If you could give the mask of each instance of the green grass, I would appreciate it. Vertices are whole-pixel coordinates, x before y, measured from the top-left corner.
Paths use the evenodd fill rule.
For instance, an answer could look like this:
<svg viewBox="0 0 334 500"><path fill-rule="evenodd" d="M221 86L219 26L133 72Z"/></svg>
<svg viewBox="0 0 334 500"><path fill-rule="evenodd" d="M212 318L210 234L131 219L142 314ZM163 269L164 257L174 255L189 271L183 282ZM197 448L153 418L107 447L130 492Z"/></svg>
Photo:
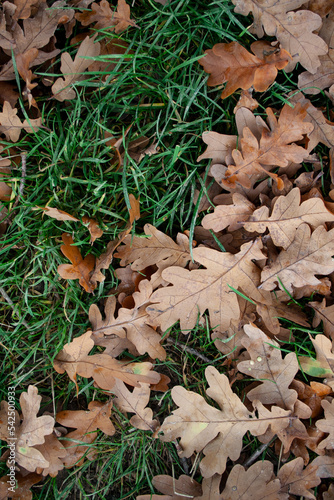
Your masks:
<svg viewBox="0 0 334 500"><path fill-rule="evenodd" d="M88 312L91 303L100 304L117 282L112 270L119 266L116 259L94 295L86 294L76 281L65 281L57 274L57 265L66 262L60 251L62 232L71 232L83 255L91 252L97 256L124 228L128 219L127 202L129 193L140 199L142 216L134 228L134 234L141 235L144 223L150 223L172 236L199 223L202 217L194 215L193 195L208 164L195 161L205 148L200 135L207 130L230 134L236 131L233 110L238 98L238 93L221 102L219 90L206 87L207 76L198 63L204 51L219 42L240 41L246 48L255 39L246 31L251 20L233 14L233 5L226 0L207 3L191 0L174 0L164 7L150 0L143 0L131 10L140 28L128 30L119 37L129 43L129 57L120 60L113 72L105 74L103 82L97 82L96 75L76 85L77 99L63 103L40 99L44 127L34 134L25 135L15 146L14 154L27 153L27 174L23 197L15 210L15 215L2 239L0 270L0 286L12 301L12 306L0 295L1 309L0 324L2 355L1 399L7 399L6 386L16 384L18 388L17 396L31 384L35 384L43 398L42 406L45 410L85 408L93 398L104 399L88 380L79 380L79 399L67 375L57 375L52 366L53 360L64 344L83 333L89 325ZM185 468L172 443L162 443L146 432L133 429L125 415L115 412L112 419L118 432L111 438L101 435L94 445L98 452L95 460L85 462L82 466L61 472L56 478L50 478L34 487L34 499L104 499L108 500L135 499L137 494L149 492L152 476L161 473L183 473ZM170 376L174 385L179 384L204 395L206 385L204 371L207 364L179 346L167 345L167 362L157 364L157 368ZM126 154L123 169L114 169L115 155L106 144L104 131L119 136L132 124L125 142L145 135L158 144L159 152L152 156L145 156L138 165ZM48 204L81 218L85 215L97 218L105 234L91 248L87 228L80 222L60 222L42 215L42 211L34 208ZM200 327L186 338L174 328L172 337L203 353L213 361L217 369L222 368L223 359L211 341L207 329ZM277 81L261 96L262 112L266 106L280 107L287 93L296 88L296 76L281 73ZM160 421L173 410L173 404L169 392L165 395L156 392L152 399L155 415ZM20 167L13 171L14 200L20 184ZM300 354L313 347L303 334L300 341ZM247 446L255 448L259 443L253 439ZM109 33L100 33L99 37L118 37ZM2 462L0 468L6 475L7 467Z"/></svg>

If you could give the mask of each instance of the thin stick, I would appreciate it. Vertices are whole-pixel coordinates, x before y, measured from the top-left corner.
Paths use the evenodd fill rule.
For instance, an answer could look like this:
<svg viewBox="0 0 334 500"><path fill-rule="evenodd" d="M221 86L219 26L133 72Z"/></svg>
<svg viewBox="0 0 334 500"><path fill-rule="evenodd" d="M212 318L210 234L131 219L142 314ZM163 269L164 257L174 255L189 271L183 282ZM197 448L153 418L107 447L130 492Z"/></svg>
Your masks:
<svg viewBox="0 0 334 500"><path fill-rule="evenodd" d="M15 312L15 306L13 302L2 287L0 287L0 292L3 297L10 305ZM29 330L30 328L27 322L22 318L22 324Z"/></svg>
<svg viewBox="0 0 334 500"><path fill-rule="evenodd" d="M168 344L177 346L179 347L190 354L191 354L201 359L206 363L211 364L213 361L193 348L189 347L186 345L180 342L170 338L168 338L167 341Z"/></svg>
<svg viewBox="0 0 334 500"><path fill-rule="evenodd" d="M244 462L243 467L247 467L246 468L253 464L256 460L272 443L276 438L276 435L274 438L267 443L263 444Z"/></svg>

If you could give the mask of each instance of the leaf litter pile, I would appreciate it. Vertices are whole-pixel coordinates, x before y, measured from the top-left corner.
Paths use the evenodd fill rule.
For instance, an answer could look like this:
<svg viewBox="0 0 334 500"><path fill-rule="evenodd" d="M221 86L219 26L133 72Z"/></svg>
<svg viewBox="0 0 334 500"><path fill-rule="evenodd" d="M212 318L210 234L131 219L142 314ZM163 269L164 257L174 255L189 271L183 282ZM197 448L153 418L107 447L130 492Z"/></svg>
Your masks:
<svg viewBox="0 0 334 500"><path fill-rule="evenodd" d="M137 500L190 498L199 500L316 498L326 500L334 498L334 325L334 306L331 289L334 275L334 125L325 117L326 109L314 106L309 98L322 92L331 108L334 101L334 8L329 0L296 0L289 2L232 0L237 14L254 16L250 30L258 39L247 49L235 41L213 45L198 62L208 74L208 86L223 86L221 98L237 95L234 111L235 135L208 130L202 137L207 149L197 158L204 179L194 198L195 223L174 238L149 223L140 226L140 199L135 193L127 196L128 223L100 255L92 252L83 255L75 241L75 227L79 221L89 230L91 246L104 235L98 221L88 216L82 218L52 206L40 207L46 216L73 224L72 234L61 234L63 262L58 268L59 279L76 281L86 294L94 294L110 270L117 277L119 285L110 291L102 309L93 303L89 310L90 329L74 338L55 353L53 369L71 381L78 396L82 385L93 384L96 396L84 410L66 410L42 413L39 391L33 384L19 398L20 413L15 411L16 490L8 490L9 474L0 478L0 498L31 499L33 486L94 458L99 451L94 445L99 435L113 436L117 431L114 414L127 414L131 425L163 443L174 443L187 473L153 476ZM112 55L123 56L129 47L120 39L97 38L97 29L119 34L128 29L141 29L130 15L130 6L120 0L115 8L106 0L94 3L89 0L56 1L51 8L42 0L16 0L3 2L0 20L0 82L2 151L0 197L3 202L1 231L5 234L23 190L12 200L10 153L23 132L33 134L44 128L44 110L38 105L41 95L63 103L78 97L73 85L82 82L93 85L92 72L112 71L115 64ZM192 391L174 383L163 368L176 324L186 338L207 328L219 359L206 360L206 391ZM114 154L114 168L122 169L125 151L139 165L145 155L155 154L158 148L143 137L123 149L130 126L121 137L106 137ZM268 90L283 69L288 74L298 67L298 89L283 97L281 108L262 107L259 93ZM12 438L7 401L1 403L0 438L9 444ZM152 394L173 398L161 422L156 417ZM55 34L59 29L77 51L60 53ZM298 349L295 334L309 340L310 349ZM257 439L259 449L251 455L244 439ZM266 450L271 450L271 460L261 458ZM8 450L1 458L10 467ZM319 156L319 145L327 152ZM323 330L314 331L322 323Z"/></svg>

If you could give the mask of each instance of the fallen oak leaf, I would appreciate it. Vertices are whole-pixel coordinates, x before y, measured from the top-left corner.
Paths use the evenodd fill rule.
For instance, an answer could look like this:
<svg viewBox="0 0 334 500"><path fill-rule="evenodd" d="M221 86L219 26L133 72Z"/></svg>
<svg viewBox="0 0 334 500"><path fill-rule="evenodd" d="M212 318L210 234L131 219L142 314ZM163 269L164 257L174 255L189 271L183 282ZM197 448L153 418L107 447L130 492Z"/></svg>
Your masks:
<svg viewBox="0 0 334 500"><path fill-rule="evenodd" d="M130 7L126 4L125 0L118 0L117 8L116 11L111 11L110 4L107 0L102 0L99 4L94 2L91 6L91 12L87 11L75 15L76 19L80 21L83 26L87 26L92 23L96 22L94 29L106 29L110 31L114 31L118 34L125 30L129 26L140 28L130 17Z"/></svg>
<svg viewBox="0 0 334 500"><path fill-rule="evenodd" d="M37 467L36 472L43 475L44 477L47 476L56 477L60 471L64 468L63 460L66 456L67 452L62 443L53 433L49 435L45 436L45 442L40 445L36 445L35 447L44 457L49 463L48 467L42 468Z"/></svg>
<svg viewBox="0 0 334 500"><path fill-rule="evenodd" d="M29 133L34 132L41 126L42 122L42 118L33 119L29 119L29 123L26 119L22 123L20 118L17 115L18 110L16 108L12 108L11 104L9 102L5 101L3 105L3 110L0 114L0 133L5 134L7 141L17 142L20 136L22 129Z"/></svg>
<svg viewBox="0 0 334 500"><path fill-rule="evenodd" d="M208 86L214 86L228 82L221 96L222 100L229 96L239 88L246 90L253 86L256 91L264 92L274 81L277 75L278 69L283 69L288 63L292 59L290 54L283 49L273 48L269 42L257 41L251 45L251 49L255 56L249 52L237 42L226 43L219 43L213 46L213 48L205 51L206 56L198 61L210 76L207 82Z"/></svg>
<svg viewBox="0 0 334 500"><path fill-rule="evenodd" d="M334 48L329 48L328 53L320 57L321 66L317 70L315 74L308 71L301 73L298 77L298 88L303 90L303 92L307 94L314 95L319 94L323 90L327 88L332 86L334 82Z"/></svg>
<svg viewBox="0 0 334 500"><path fill-rule="evenodd" d="M45 215L60 221L78 221L80 220L70 214L55 207L45 206L47 207L38 207L40 206L36 207L39 208L43 210Z"/></svg>
<svg viewBox="0 0 334 500"><path fill-rule="evenodd" d="M295 237L297 229L302 223L308 223L313 229L325 223L334 221L334 216L326 207L322 199L318 198L311 198L301 203L301 196L299 188L295 187L285 196L279 196L275 201L270 218L269 216L269 208L264 205L259 208L249 215L248 219L242 226L248 231L262 233L269 229L270 235L274 243L278 247L283 247L285 250L292 243Z"/></svg>
<svg viewBox="0 0 334 500"><path fill-rule="evenodd" d="M100 312L94 303L90 308L89 313L89 317L93 327L93 334L102 333L107 336L110 335L116 335L122 338L126 338L134 345L138 352L142 355L147 352L151 358L162 360L166 359L166 351L160 344L162 336L158 333L149 325L150 319L146 311L146 307L150 300L152 293L152 286L148 280L144 280L139 283L139 291L132 294L136 305L132 309L124 308L119 309L117 318L114 316L116 304L116 299L112 296L107 299L106 308L106 320L103 321Z"/></svg>
<svg viewBox="0 0 334 500"><path fill-rule="evenodd" d="M260 3L255 0L231 0L235 6L235 12L246 16L252 11L254 18L254 30L259 38L264 37L264 31L267 35L276 37L282 47L292 55L293 59L285 69L287 71L292 71L298 61L305 68L313 74L316 72L320 64L319 58L328 52L328 47L325 41L312 31L318 30L321 26L322 20L320 16L308 10L300 10L293 13L293 9L299 8L306 0L290 0L282 2L276 2L276 0L264 0Z"/></svg>
<svg viewBox="0 0 334 500"><path fill-rule="evenodd" d="M91 236L90 242L91 244L92 245L96 239L100 238L103 234L103 230L99 227L98 222L94 219L87 217L89 216L85 216L82 218L82 222L87 226Z"/></svg>
<svg viewBox="0 0 334 500"><path fill-rule="evenodd" d="M206 229L210 229L216 232L221 231L227 227L229 232L234 231L240 228L243 222L248 220L255 209L255 206L245 197L239 193L233 193L233 205L219 205L215 208L214 213L205 216L202 221L202 226Z"/></svg>
<svg viewBox="0 0 334 500"><path fill-rule="evenodd" d="M4 476L0 478L0 496L1 500L6 500L10 498L14 500L32 500L33 496L32 492L30 489L31 487L42 480L44 476L34 473L23 476L22 473L15 471L15 477L16 485L14 491L9 491L9 482L12 476Z"/></svg>
<svg viewBox="0 0 334 500"><path fill-rule="evenodd" d="M164 433L161 440L169 442L181 436L180 444L184 450L179 455L189 457L196 451L203 451L205 457L200 464L201 473L205 479L217 474L221 474L225 471L227 458L235 461L239 458L242 447L242 438L247 431L258 436L265 433L270 425L275 433L289 426L290 412L274 406L271 412L265 409L259 401L253 403L258 413L258 418L246 408L236 394L232 392L228 379L225 375L221 374L213 367L208 367L205 372L210 387L206 391L208 396L218 403L220 410L207 404L203 397L180 386L172 388L172 398L179 407L173 414L165 419L160 430Z"/></svg>
<svg viewBox="0 0 334 500"><path fill-rule="evenodd" d="M175 500L196 499L202 492L202 486L190 477L182 474L177 480L173 477L165 475L157 475L152 480L152 484L159 492L163 493L163 496L159 495L141 495L137 496L136 500Z"/></svg>
<svg viewBox="0 0 334 500"><path fill-rule="evenodd" d="M99 55L100 51L100 45L98 42L94 42L94 38L89 38L88 35L82 43L81 43L73 61L68 51L61 55L61 71L65 78L58 78L52 87L52 93L54 94L54 98L62 102L65 100L70 100L76 98L77 95L75 91L72 87L73 83L81 81L86 78L84 71L89 67L92 62L91 59Z"/></svg>
<svg viewBox="0 0 334 500"><path fill-rule="evenodd" d="M152 370L152 364L148 362L136 363L121 362L104 353L100 354L88 355L91 350L94 346L94 342L91 338L92 333L89 329L86 333L75 339L64 347L56 357L54 361L54 368L58 373L62 374L66 371L69 377L75 384L78 393L77 375L87 378L93 378L96 384L102 389L111 390L114 385L117 378L131 386L138 387L141 382L146 383L158 383L160 379L160 375Z"/></svg>
<svg viewBox="0 0 334 500"><path fill-rule="evenodd" d="M328 385L333 386L334 371L334 361L333 344L327 337L319 333L314 339L309 335L316 352L316 359L304 356L299 356L298 359L301 367L304 372L314 377L321 378L327 378Z"/></svg>
<svg viewBox="0 0 334 500"><path fill-rule="evenodd" d="M331 256L334 254L334 229L327 232L323 226L318 226L312 234L310 228L307 224L303 223L298 228L294 239L287 249L281 251L273 265L265 266L261 274L261 284L259 288L266 290L273 290L278 282L280 289L286 288L288 292L293 293L293 286L297 287L301 287L305 285L319 285L319 279L314 275L327 275L334 271L334 261Z"/></svg>
<svg viewBox="0 0 334 500"><path fill-rule="evenodd" d="M40 0L14 0L14 4L16 7L15 14L14 12L13 19L14 21L18 21L20 19L26 19L30 18L31 14L32 7L35 6L37 7L40 2Z"/></svg>
<svg viewBox="0 0 334 500"><path fill-rule="evenodd" d="M323 329L326 336L334 340L334 305L326 307L326 301L324 298L321 303L317 302L309 302L308 306L310 306L314 309L315 313L313 320L313 328L319 326L320 322L323 321Z"/></svg>
<svg viewBox="0 0 334 500"><path fill-rule="evenodd" d="M79 279L79 284L89 293L93 293L95 286L90 281L90 273L93 271L95 263L95 257L91 254L86 255L85 259L83 259L77 246L73 246L74 242L72 236L67 233L62 233L62 239L64 243L61 247L62 253L70 260L72 264L62 264L58 266L57 270L60 276L65 279Z"/></svg>
<svg viewBox="0 0 334 500"><path fill-rule="evenodd" d="M316 427L322 431L329 434L324 440L319 443L318 447L320 450L325 448L330 449L334 449L334 399L331 402L324 400L321 403L325 413L325 419L319 420L316 423Z"/></svg>

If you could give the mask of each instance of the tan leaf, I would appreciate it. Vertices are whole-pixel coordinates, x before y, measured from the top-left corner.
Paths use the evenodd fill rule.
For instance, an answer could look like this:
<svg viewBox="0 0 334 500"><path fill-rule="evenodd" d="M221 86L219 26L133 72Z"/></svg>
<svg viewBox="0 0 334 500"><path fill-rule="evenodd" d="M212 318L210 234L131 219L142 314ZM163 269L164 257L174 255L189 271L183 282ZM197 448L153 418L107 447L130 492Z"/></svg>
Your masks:
<svg viewBox="0 0 334 500"><path fill-rule="evenodd" d="M39 84L31 82L36 77L29 68L38 56L38 49L32 48L21 54L17 54L16 61L17 69L22 79L25 81L26 85L24 92L28 99L29 107L33 106L38 109L38 105L30 92Z"/></svg>
<svg viewBox="0 0 334 500"><path fill-rule="evenodd" d="M334 147L334 124L328 121L323 114L321 110L312 105L310 101L304 97L302 93L300 92L294 95L291 99L293 103L300 102L307 113L305 120L308 121L314 125L313 130L307 134L309 141L307 148L307 150L311 152L319 143L321 143L330 148Z"/></svg>
<svg viewBox="0 0 334 500"><path fill-rule="evenodd" d="M226 43L219 43L213 46L213 48L205 51L205 57L199 60L205 71L211 75L206 83L210 86L214 86L228 82L221 96L222 100L232 94L239 88L246 90L253 86L256 91L263 92L273 83L277 75L278 69L283 69L292 58L287 51L274 48L269 42L257 41L251 45L251 49L255 56L249 52L237 42Z"/></svg>
<svg viewBox="0 0 334 500"><path fill-rule="evenodd" d="M301 197L299 188L294 188L285 196L278 197L275 201L270 218L269 215L269 210L266 206L262 206L251 214L248 219L244 224L244 228L248 231L262 233L269 229L271 237L275 245L287 249L291 244L295 237L297 229L302 223L308 223L313 230L326 222L330 222L334 221L334 216L326 207L323 201L318 198L312 198L307 200L300 204Z"/></svg>
<svg viewBox="0 0 334 500"><path fill-rule="evenodd" d="M99 55L100 51L100 44L87 36L83 42L80 45L74 60L73 60L68 52L62 53L61 58L61 72L64 74L64 78L58 78L52 87L52 92L56 100L63 102L64 100L68 100L76 98L77 94L71 86L76 82L86 79L84 72L92 62L91 59Z"/></svg>
<svg viewBox="0 0 334 500"><path fill-rule="evenodd" d="M232 150L236 148L237 144L237 136L220 134L212 131L202 133L202 139L204 143L208 146L204 153L197 158L197 162L202 161L200 160L211 158L212 160L212 164L225 164L226 158L231 156Z"/></svg>
<svg viewBox="0 0 334 500"><path fill-rule="evenodd" d="M216 232L220 231L228 227L228 231L234 231L240 228L242 222L247 221L255 209L255 206L242 195L238 193L233 193L233 205L220 205L216 207L213 214L209 214L204 217L202 221L202 224L205 229L211 229Z"/></svg>
<svg viewBox="0 0 334 500"><path fill-rule="evenodd" d="M232 460L238 460L242 447L242 438L248 430L254 435L260 435L265 433L270 424L274 427L274 432L289 425L289 412L276 407L273 408L274 413L268 412L260 402L253 403L258 412L258 418L248 411L236 394L233 394L227 377L221 374L213 367L208 367L205 373L210 387L206 392L209 397L216 401L221 410L208 405L202 396L190 391L186 391L183 387L177 386L172 389L172 396L179 409L173 411L172 415L166 418L161 428L164 434L161 440L166 441L172 441L179 437L181 438L180 443L183 449L181 456L189 457L196 451L203 451L205 457L200 464L201 473L205 478L210 477L216 473L220 474L224 472L228 456Z"/></svg>
<svg viewBox="0 0 334 500"><path fill-rule="evenodd" d="M181 475L178 480L173 477L165 475L158 475L153 478L152 483L155 488L160 492L164 494L164 496L156 495L143 495L137 496L137 500L177 500L194 499L203 492L201 486L193 479L185 475Z"/></svg>
<svg viewBox="0 0 334 500"><path fill-rule="evenodd" d="M320 450L325 448L330 449L334 449L334 400L331 401L331 404L329 401L323 400L321 404L324 410L325 414L325 419L319 420L316 423L317 428L324 432L329 434L318 446Z"/></svg>
<svg viewBox="0 0 334 500"><path fill-rule="evenodd" d="M77 383L76 379L77 375L87 378L93 378L95 382L101 389L110 390L114 385L117 378L131 386L138 387L141 382L146 383L157 383L160 378L159 374L151 371L152 364L147 362L139 363L129 363L119 361L104 353L89 356L88 354L95 344L91 337L92 331L88 331L70 343L65 345L62 351L56 357L54 363L54 367L57 372L62 374L66 371L71 380L75 383L78 391Z"/></svg>
<svg viewBox="0 0 334 500"><path fill-rule="evenodd" d="M189 244L189 240L186 235L179 233L176 239L176 243L168 236L149 224L144 225L144 232L150 238L134 237L133 238L129 235L124 238L124 245L120 246L115 256L121 260L121 265L124 266L130 263L133 270L140 271L151 265L157 265L158 271L152 275L151 280L152 286L155 288L160 285L166 285L166 281L162 277L163 270L174 266L185 267L191 259Z"/></svg>
<svg viewBox="0 0 334 500"><path fill-rule="evenodd" d="M239 371L260 381L262 383L247 393L249 401L260 400L264 405L275 404L280 407L292 411L297 398L297 392L289 387L299 369L297 358L295 353L288 353L283 360L282 355L277 342L266 335L258 328L253 325L245 325L244 330L247 336L241 341L243 345L247 350L251 358L249 361L241 361L237 366Z"/></svg>
<svg viewBox="0 0 334 500"><path fill-rule="evenodd" d="M165 331L176 322L180 321L181 330L185 333L189 332L208 308L211 328L224 332L229 326L232 319L239 319L240 313L237 296L230 287L236 289L240 287L245 294L255 300L262 300L261 292L257 288L259 282L259 268L254 264L253 260L262 260L264 256L261 251L262 245L259 239L242 245L240 252L235 255L226 252L222 253L205 247L195 248L193 254L195 261L207 268L189 271L179 267L169 267L163 271L162 278L173 285L156 290L150 299L152 303L146 309L151 317L153 325L161 327L162 331Z"/></svg>
<svg viewBox="0 0 334 500"><path fill-rule="evenodd" d="M311 73L308 71L301 73L298 77L298 87L303 90L304 93L314 95L318 94L324 89L330 87L334 84L334 48L330 48L327 54L320 57L321 66L317 70L315 74Z"/></svg>
<svg viewBox="0 0 334 500"><path fill-rule="evenodd" d="M278 119L274 115L270 108L266 109L270 131L263 130L260 142L247 127L243 130L243 137L240 141L241 146L241 150L233 150L232 155L235 165L229 165L225 173L225 180L222 181L222 186L234 186L236 181L247 188L252 187L255 182L264 176L269 175L277 181L277 175L269 172L275 166L286 167L291 162L299 163L308 156L308 152L304 148L291 143L302 139L303 135L313 130L313 125L304 121L306 115L306 111L298 102L294 108L287 105L284 106Z"/></svg>
<svg viewBox="0 0 334 500"><path fill-rule="evenodd" d="M315 315L313 321L313 327L317 327L322 320L323 324L324 334L334 340L334 305L326 307L326 301L324 298L321 303L317 302L310 302L309 305L315 310Z"/></svg>
<svg viewBox="0 0 334 500"><path fill-rule="evenodd" d="M8 481L12 480L10 476L4 476L0 478L0 496L1 500L5 500L8 498L15 500L32 500L33 495L30 489L33 485L43 480L43 476L34 473L24 476L20 473L16 472L15 474L16 486L14 492L8 490L9 485Z"/></svg>
<svg viewBox="0 0 334 500"><path fill-rule="evenodd" d="M118 0L117 9L116 11L111 11L110 4L107 0L101 0L99 4L94 2L91 6L92 10L89 12L78 13L75 17L80 21L83 26L87 26L92 23L96 22L94 29L106 29L110 31L115 31L115 33L120 33L125 30L130 26L139 28L134 21L130 17L130 7L126 4L125 0Z"/></svg>
<svg viewBox="0 0 334 500"><path fill-rule="evenodd" d="M289 462L281 467L277 475L281 483L281 491L287 494L291 494L308 499L315 500L315 496L308 490L320 484L321 480L317 473L319 468L312 461L303 471L304 465L302 458L297 458Z"/></svg>
<svg viewBox="0 0 334 500"><path fill-rule="evenodd" d="M19 19L28 19L31 15L31 7L39 3L39 0L14 0L14 5L16 5L16 8L15 13L13 17L13 20L17 21Z"/></svg>
<svg viewBox="0 0 334 500"><path fill-rule="evenodd" d="M139 283L139 291L132 294L135 302L135 307L131 309L125 308L119 309L117 318L114 317L116 302L115 297L109 297L106 304L106 320L103 321L96 305L94 304L90 307L89 314L90 320L94 329L93 333L100 332L106 335L116 335L122 338L126 337L136 348L139 353L143 355L147 352L151 358L155 359L164 360L166 357L165 349L160 345L161 337L149 324L150 319L146 311L146 307L150 301L150 297L152 293L152 288L149 280L144 280Z"/></svg>
<svg viewBox="0 0 334 500"><path fill-rule="evenodd" d="M41 126L42 120L41 118L33 119L29 119L29 123L26 119L22 123L20 118L17 115L18 109L12 108L9 102L5 101L3 106L3 110L0 114L0 133L5 134L7 141L17 142L20 136L22 129L29 133L37 130Z"/></svg>
<svg viewBox="0 0 334 500"><path fill-rule="evenodd" d="M98 222L94 219L87 217L89 216L84 216L82 219L83 223L88 225L88 229L90 233L91 237L90 243L93 244L96 239L100 238L103 234L103 230L99 228Z"/></svg>
<svg viewBox="0 0 334 500"><path fill-rule="evenodd" d="M224 490L217 500L261 500L286 500L286 495L280 492L281 485L279 480L277 478L273 479L273 464L266 460L264 461L254 463L246 472L243 466L238 464L233 467L228 476Z"/></svg>
<svg viewBox="0 0 334 500"><path fill-rule="evenodd" d="M259 105L258 101L252 97L251 93L247 90L242 90L239 100L236 106L233 111L235 115L239 109L244 107L252 111L258 107Z"/></svg>
<svg viewBox="0 0 334 500"><path fill-rule="evenodd" d="M54 423L54 419L50 416L45 416L37 417L40 407L42 397L38 395L38 391L36 387L30 385L27 392L23 392L20 397L20 404L23 416L22 422L17 431L16 438L16 449L15 456L16 462L29 471L34 472L37 468L44 468L49 466L49 462L45 458L34 446L43 444L45 441L45 436L53 433Z"/></svg>
<svg viewBox="0 0 334 500"><path fill-rule="evenodd" d="M312 31L316 31L321 27L322 21L319 15L306 10L293 11L305 3L305 0L287 0L279 2L275 0L264 0L260 3L255 0L231 0L236 7L235 12L246 15L252 12L254 19L253 27L258 37L262 38L265 32L267 35L276 37L282 47L290 53L293 57L293 61L287 66L286 71L292 71L298 62L311 73L315 73L320 64L319 57L327 53L328 48L326 43L317 35Z"/></svg>
<svg viewBox="0 0 334 500"><path fill-rule="evenodd" d="M331 293L331 282L329 278L321 278L319 284L314 286L308 285L299 288L297 287L293 287L294 291L293 293L293 297L298 300L299 299L303 297L309 297L314 293L318 293L324 296L330 295Z"/></svg>
<svg viewBox="0 0 334 500"><path fill-rule="evenodd" d="M143 430L155 432L159 425L158 421L152 419L153 413L152 409L147 407L150 399L150 388L149 384L139 384L139 387L135 387L131 392L122 381L117 380L111 392L117 397L114 400L115 406L124 412L134 413L135 415L131 417L130 422L136 428Z"/></svg>
<svg viewBox="0 0 334 500"><path fill-rule="evenodd" d="M66 468L71 467L74 465L79 465L83 462L82 458L90 448L88 445L94 442L97 437L97 430L99 429L107 435L111 436L115 433L115 429L110 419L112 402L103 403L98 401L91 401L88 406L88 411L72 411L68 410L57 413L56 421L64 426L77 429L66 435L66 440L62 441L67 452L67 454L63 460Z"/></svg>
<svg viewBox="0 0 334 500"><path fill-rule="evenodd" d="M61 247L61 251L73 264L62 264L58 266L57 270L60 276L65 279L79 279L79 284L89 293L93 293L95 287L90 282L90 273L93 271L95 263L95 257L91 254L89 254L83 259L77 246L74 246L74 242L71 235L67 233L62 233L62 239L64 243Z"/></svg>
<svg viewBox="0 0 334 500"><path fill-rule="evenodd" d="M280 288L285 287L290 293L294 292L292 286L299 287L306 285L316 285L320 282L314 275L327 275L334 271L334 262L331 257L334 253L334 230L327 232L323 226L319 226L311 235L311 230L307 224L301 224L297 230L294 240L286 250L282 250L273 264L264 268L261 275L262 283L260 287L266 290L273 290L278 282Z"/></svg>
<svg viewBox="0 0 334 500"><path fill-rule="evenodd" d="M45 437L45 443L38 445L34 446L44 457L49 463L49 466L43 469L41 468L37 468L36 472L45 476L57 477L59 471L60 471L65 467L62 460L67 454L66 450L60 441L56 437L53 433Z"/></svg>
<svg viewBox="0 0 334 500"><path fill-rule="evenodd" d="M327 1L331 8L329 10L328 14L323 20L322 26L320 30L319 35L327 44L329 48L334 48L334 29L333 25L334 19L334 11L333 4L331 1L327 0Z"/></svg>
<svg viewBox="0 0 334 500"><path fill-rule="evenodd" d="M60 221L66 221L64 220L71 221L78 221L80 220L70 214L55 207L51 207L47 206L45 207L38 207L45 211L43 212L50 217Z"/></svg>

